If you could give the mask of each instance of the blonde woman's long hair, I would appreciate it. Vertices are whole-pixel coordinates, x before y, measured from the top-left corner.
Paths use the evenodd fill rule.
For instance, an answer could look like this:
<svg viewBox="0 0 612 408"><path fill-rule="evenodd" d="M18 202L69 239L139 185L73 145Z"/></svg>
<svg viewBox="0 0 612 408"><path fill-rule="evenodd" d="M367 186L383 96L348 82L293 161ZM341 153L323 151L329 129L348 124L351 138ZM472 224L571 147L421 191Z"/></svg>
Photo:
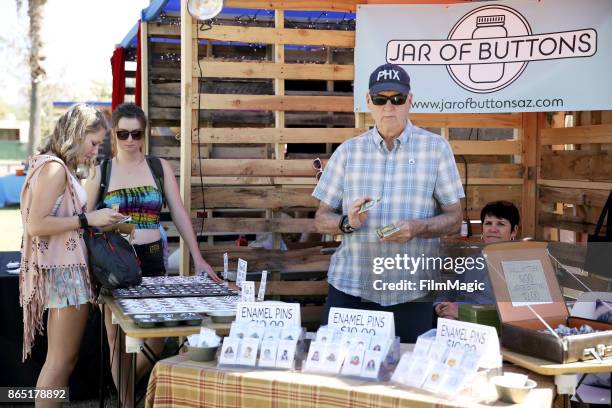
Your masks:
<svg viewBox="0 0 612 408"><path fill-rule="evenodd" d="M102 129L107 130L108 128L107 121L101 112L91 105L81 103L72 106L59 118L55 126L52 134L42 141L39 150L40 153L53 153L58 157L71 169L76 171L81 162L79 157L80 149L85 140L87 134L96 132ZM95 163L95 158L84 163L88 168L88 174L93 170Z"/></svg>

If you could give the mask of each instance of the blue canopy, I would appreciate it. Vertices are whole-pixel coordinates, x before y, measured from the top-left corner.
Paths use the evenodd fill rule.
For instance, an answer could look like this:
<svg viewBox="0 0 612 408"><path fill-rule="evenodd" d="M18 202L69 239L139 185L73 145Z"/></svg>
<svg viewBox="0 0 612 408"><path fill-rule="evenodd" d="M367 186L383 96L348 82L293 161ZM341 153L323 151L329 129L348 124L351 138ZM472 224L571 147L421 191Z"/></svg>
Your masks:
<svg viewBox="0 0 612 408"><path fill-rule="evenodd" d="M321 22L321 20L338 23L342 21L355 20L356 16L354 13L343 12L319 11L302 11L286 10L285 17L289 19L294 18L313 22ZM152 21L157 19L162 12L167 13L180 13L180 0L152 0L150 5L141 11L141 21ZM262 18L266 16L271 19L274 15L274 10L247 9L231 8L224 8L220 15L226 18L238 18L242 16L257 16ZM137 22L126 35L119 45L125 48L132 47L136 47L138 24Z"/></svg>

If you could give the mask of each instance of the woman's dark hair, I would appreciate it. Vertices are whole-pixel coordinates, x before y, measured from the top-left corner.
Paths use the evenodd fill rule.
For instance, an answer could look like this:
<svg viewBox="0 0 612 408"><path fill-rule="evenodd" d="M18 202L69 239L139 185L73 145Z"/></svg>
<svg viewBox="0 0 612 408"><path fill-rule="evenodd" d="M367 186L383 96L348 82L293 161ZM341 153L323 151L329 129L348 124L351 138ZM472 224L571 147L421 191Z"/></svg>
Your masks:
<svg viewBox="0 0 612 408"><path fill-rule="evenodd" d="M520 222L520 216L518 208L511 202L502 200L487 203L481 211L480 218L483 223L486 216L493 216L501 219L505 219L509 221L511 225L512 231Z"/></svg>
<svg viewBox="0 0 612 408"><path fill-rule="evenodd" d="M143 130L147 127L147 118L142 108L137 105L133 103L123 103L116 108L112 114L112 126L113 130L116 130L118 125L119 120L123 118L133 118L138 119L141 125Z"/></svg>

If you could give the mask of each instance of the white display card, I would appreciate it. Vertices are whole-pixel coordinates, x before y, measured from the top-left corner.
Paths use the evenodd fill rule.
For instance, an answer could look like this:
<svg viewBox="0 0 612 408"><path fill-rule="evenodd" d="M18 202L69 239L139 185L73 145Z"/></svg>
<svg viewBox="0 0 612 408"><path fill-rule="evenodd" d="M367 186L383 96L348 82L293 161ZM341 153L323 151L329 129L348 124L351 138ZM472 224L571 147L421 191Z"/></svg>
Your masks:
<svg viewBox="0 0 612 408"><path fill-rule="evenodd" d="M266 290L267 280L267 273L269 273L266 270L262 271L259 289L258 292L257 301L261 302L264 301L265 294Z"/></svg>
<svg viewBox="0 0 612 408"><path fill-rule="evenodd" d="M305 371L319 371L322 369L324 357L325 349L325 344L318 342L311 342L305 365Z"/></svg>
<svg viewBox="0 0 612 408"><path fill-rule="evenodd" d="M237 338L231 338L227 337L224 339L219 359L219 363L232 365L236 363L238 354L240 350L240 340Z"/></svg>
<svg viewBox="0 0 612 408"><path fill-rule="evenodd" d="M415 356L413 361L406 376L405 384L416 388L420 388L424 382L427 376L433 367L435 363L429 359L419 356Z"/></svg>
<svg viewBox="0 0 612 408"><path fill-rule="evenodd" d="M255 339L256 341L261 342L264 337L264 334L265 328L261 326L255 324L251 324L248 329L246 333L246 339Z"/></svg>
<svg viewBox="0 0 612 408"><path fill-rule="evenodd" d="M432 370L428 374L422 387L425 390L437 394L440 390L450 368L445 364L440 362L436 362L433 366Z"/></svg>
<svg viewBox="0 0 612 408"><path fill-rule="evenodd" d="M295 341L299 340L299 339L301 335L302 331L301 327L285 327L282 329L281 336L282 340Z"/></svg>
<svg viewBox="0 0 612 408"><path fill-rule="evenodd" d="M236 284L238 287L242 287L243 282L247 281L246 280L247 274L247 261L244 260L240 258L239 257L238 261Z"/></svg>
<svg viewBox="0 0 612 408"><path fill-rule="evenodd" d="M365 350L362 368L361 373L361 377L374 379L378 377L379 370L381 365L383 356L381 352L379 351Z"/></svg>
<svg viewBox="0 0 612 408"><path fill-rule="evenodd" d="M259 339L248 338L242 341L240 348L239 356L237 360L237 364L242 365L251 366L255 366L257 359L258 350L259 344Z"/></svg>
<svg viewBox="0 0 612 408"><path fill-rule="evenodd" d="M268 368L276 366L276 360L278 345L278 341L274 340L264 340L261 345L261 349L258 366L261 367L266 367Z"/></svg>
<svg viewBox="0 0 612 408"><path fill-rule="evenodd" d="M243 281L241 287L241 301L244 302L254 302L255 300L255 282L251 281Z"/></svg>
<svg viewBox="0 0 612 408"><path fill-rule="evenodd" d="M323 371L328 373L337 374L340 372L340 368L343 362L343 358L344 354L339 343L326 343L325 347L324 358L322 363L322 367Z"/></svg>
<svg viewBox="0 0 612 408"><path fill-rule="evenodd" d="M415 357L418 357L412 353L408 353L403 354L400 359L392 375L391 381L402 384L407 384L408 380L408 376Z"/></svg>
<svg viewBox="0 0 612 408"><path fill-rule="evenodd" d="M229 262L228 253L224 253L223 256L223 275L222 275L224 280L228 280L229 264Z"/></svg>
<svg viewBox="0 0 612 408"><path fill-rule="evenodd" d="M281 337L281 328L279 327L266 327L265 331L264 332L264 339L267 340L279 340Z"/></svg>
<svg viewBox="0 0 612 408"><path fill-rule="evenodd" d="M231 324L229 337L232 338L241 339L245 338L249 329L249 324L245 323L241 323L235 321Z"/></svg>
<svg viewBox="0 0 612 408"><path fill-rule="evenodd" d="M297 341L293 340L280 340L278 348L276 362L276 367L279 368L293 369Z"/></svg>
<svg viewBox="0 0 612 408"><path fill-rule="evenodd" d="M553 302L541 261L537 260L503 261L501 263L513 307L532 305L553 303Z"/></svg>
<svg viewBox="0 0 612 408"><path fill-rule="evenodd" d="M353 376L360 376L364 358L365 348L357 346L353 346L349 348L341 371L342 375Z"/></svg>

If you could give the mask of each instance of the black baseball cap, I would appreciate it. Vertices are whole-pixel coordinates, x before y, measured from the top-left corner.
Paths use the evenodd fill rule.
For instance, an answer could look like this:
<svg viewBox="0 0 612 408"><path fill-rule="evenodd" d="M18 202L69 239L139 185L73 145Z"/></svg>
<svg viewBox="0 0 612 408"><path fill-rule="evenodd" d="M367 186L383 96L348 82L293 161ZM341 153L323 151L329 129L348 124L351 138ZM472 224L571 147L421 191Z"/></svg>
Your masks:
<svg viewBox="0 0 612 408"><path fill-rule="evenodd" d="M371 73L369 81L369 91L372 95L385 91L396 91L402 94L408 94L410 91L410 78L406 71L400 66L392 64L385 64L378 67Z"/></svg>

